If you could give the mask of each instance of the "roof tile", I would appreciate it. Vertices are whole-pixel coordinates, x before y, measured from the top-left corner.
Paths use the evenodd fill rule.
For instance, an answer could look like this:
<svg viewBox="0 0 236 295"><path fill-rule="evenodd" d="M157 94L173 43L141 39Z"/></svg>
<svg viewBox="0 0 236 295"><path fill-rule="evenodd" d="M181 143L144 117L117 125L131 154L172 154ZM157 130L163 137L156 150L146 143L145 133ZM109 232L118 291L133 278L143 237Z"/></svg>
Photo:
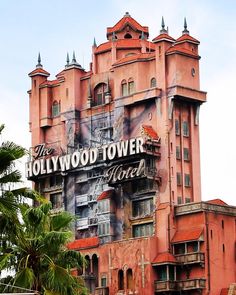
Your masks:
<svg viewBox="0 0 236 295"><path fill-rule="evenodd" d="M50 73L49 73L42 68L36 68L36 69L29 73L28 75L31 77L32 76L41 75L46 76L50 76Z"/></svg>
<svg viewBox="0 0 236 295"><path fill-rule="evenodd" d="M87 238L76 240L72 242L67 245L68 249L73 250L75 250L84 249L97 247L99 245L99 241L98 237L89 237L91 238Z"/></svg>
<svg viewBox="0 0 236 295"><path fill-rule="evenodd" d="M159 136L158 135L151 125L142 125L141 133L144 135L148 136L150 138L155 140L159 140Z"/></svg>
<svg viewBox="0 0 236 295"><path fill-rule="evenodd" d="M105 191L100 194L97 199L97 201L99 201L110 198L112 195L114 191L115 190L112 189Z"/></svg>
<svg viewBox="0 0 236 295"><path fill-rule="evenodd" d="M194 228L196 229L181 230L177 231L174 236L171 242L174 243L176 243L188 241L199 240L200 237L203 231L203 229L201 228Z"/></svg>
<svg viewBox="0 0 236 295"><path fill-rule="evenodd" d="M176 258L170 253L169 252L166 252L158 254L152 262L152 264L160 264L175 263L177 262Z"/></svg>
<svg viewBox="0 0 236 295"><path fill-rule="evenodd" d="M183 35L179 37L176 41L176 42L189 41L191 42L200 44L200 43L199 41L188 34L183 34Z"/></svg>
<svg viewBox="0 0 236 295"><path fill-rule="evenodd" d="M163 33L164 34L161 34L156 37L152 40L153 42L158 41L164 40L168 40L172 42L176 40L167 34Z"/></svg>
<svg viewBox="0 0 236 295"><path fill-rule="evenodd" d="M219 205L227 206L229 205L220 199L212 199L214 200L209 200L205 202L212 204L217 205Z"/></svg>
<svg viewBox="0 0 236 295"><path fill-rule="evenodd" d="M140 25L137 21L130 16L125 15L122 19L121 19L112 27L108 27L107 30L107 34L110 34L114 32L121 31L127 23L128 24L129 24L135 29L148 33L148 28L149 27Z"/></svg>

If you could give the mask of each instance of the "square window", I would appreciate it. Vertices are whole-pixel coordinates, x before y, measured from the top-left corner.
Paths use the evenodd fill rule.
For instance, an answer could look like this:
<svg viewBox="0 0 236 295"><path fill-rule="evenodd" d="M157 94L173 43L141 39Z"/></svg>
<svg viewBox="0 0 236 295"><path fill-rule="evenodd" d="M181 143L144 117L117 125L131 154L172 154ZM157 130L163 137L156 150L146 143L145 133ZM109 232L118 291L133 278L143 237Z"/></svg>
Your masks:
<svg viewBox="0 0 236 295"><path fill-rule="evenodd" d="M176 146L176 159L180 160L181 159L181 155L180 146Z"/></svg>
<svg viewBox="0 0 236 295"><path fill-rule="evenodd" d="M190 179L190 175L189 174L185 174L184 181L185 187L190 187L191 184Z"/></svg>
<svg viewBox="0 0 236 295"><path fill-rule="evenodd" d="M182 197L180 196L177 197L177 202L178 204L182 204Z"/></svg>
<svg viewBox="0 0 236 295"><path fill-rule="evenodd" d="M182 176L180 172L177 172L177 184L178 186L182 185Z"/></svg>
<svg viewBox="0 0 236 295"><path fill-rule="evenodd" d="M184 148L184 161L189 161L190 159L189 153L189 149L188 148Z"/></svg>
<svg viewBox="0 0 236 295"><path fill-rule="evenodd" d="M182 127L183 125L183 136L188 137L189 137L189 125L187 121L184 121Z"/></svg>
<svg viewBox="0 0 236 295"><path fill-rule="evenodd" d="M175 133L176 135L180 135L180 124L178 119L176 119L175 122Z"/></svg>

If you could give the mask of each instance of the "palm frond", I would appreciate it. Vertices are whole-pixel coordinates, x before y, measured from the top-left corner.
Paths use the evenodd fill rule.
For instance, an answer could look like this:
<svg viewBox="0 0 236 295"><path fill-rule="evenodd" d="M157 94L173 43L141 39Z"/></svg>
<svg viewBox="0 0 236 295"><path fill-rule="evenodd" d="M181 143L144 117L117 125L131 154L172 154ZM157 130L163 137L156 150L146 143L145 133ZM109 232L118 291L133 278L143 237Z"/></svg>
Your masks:
<svg viewBox="0 0 236 295"><path fill-rule="evenodd" d="M59 265L64 267L67 268L77 268L82 269L83 265L86 265L86 260L84 257L80 252L72 250L66 250L62 252L60 252L60 253L57 260Z"/></svg>
<svg viewBox="0 0 236 295"><path fill-rule="evenodd" d="M25 288L30 289L34 286L36 278L34 272L32 268L27 267L18 271L15 278L14 285Z"/></svg>
<svg viewBox="0 0 236 295"><path fill-rule="evenodd" d="M1 184L12 183L17 183L21 182L21 178L22 176L20 171L16 170L12 171L11 172L2 174L2 176L0 176L0 182Z"/></svg>
<svg viewBox="0 0 236 295"><path fill-rule="evenodd" d="M66 212L60 212L60 214L53 215L51 221L51 229L57 231L63 229L69 229L70 226L72 221L74 220L74 218L70 213Z"/></svg>

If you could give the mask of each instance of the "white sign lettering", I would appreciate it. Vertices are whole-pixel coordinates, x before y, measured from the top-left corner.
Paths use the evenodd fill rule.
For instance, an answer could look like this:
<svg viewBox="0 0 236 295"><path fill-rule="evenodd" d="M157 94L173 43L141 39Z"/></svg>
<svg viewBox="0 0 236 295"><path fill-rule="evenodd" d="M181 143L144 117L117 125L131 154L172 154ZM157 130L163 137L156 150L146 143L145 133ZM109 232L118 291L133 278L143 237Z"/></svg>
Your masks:
<svg viewBox="0 0 236 295"><path fill-rule="evenodd" d="M144 151L143 144L143 137L138 137L127 140L100 146L101 147L95 147L88 149L81 149L76 151L72 154L68 154L60 156L53 156L48 159L48 154L52 153L52 149L45 149L44 145L37 145L38 156L36 157L47 156L47 158L36 159L36 160L26 163L26 177L29 178L35 176L52 173L58 171L64 172L68 170L95 164L98 160L99 152L100 149L102 152L102 159L100 159L104 161L111 160L145 152ZM139 171L133 170L138 168L129 169L125 172L122 172L122 167L117 167L117 170L113 173L117 179L128 177L134 177Z"/></svg>

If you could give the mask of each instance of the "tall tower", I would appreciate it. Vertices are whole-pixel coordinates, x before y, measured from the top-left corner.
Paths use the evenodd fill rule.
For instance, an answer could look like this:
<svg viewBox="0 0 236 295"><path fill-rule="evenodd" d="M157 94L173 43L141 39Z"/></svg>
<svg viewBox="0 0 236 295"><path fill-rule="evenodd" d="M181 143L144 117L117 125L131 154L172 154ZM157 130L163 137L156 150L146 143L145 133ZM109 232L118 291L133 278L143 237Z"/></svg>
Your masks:
<svg viewBox="0 0 236 295"><path fill-rule="evenodd" d="M233 208L225 208L222 203L213 204L201 203L199 131L199 106L206 101L206 93L200 90L199 69L198 41L190 36L185 19L182 36L177 39L171 38L162 18L160 34L149 42L149 28L138 23L127 11L124 16L113 26L107 28L107 41L98 45L94 39L92 47L92 60L89 72L85 71L77 61L74 51L71 60L68 53L66 59L66 65L54 80L48 80L49 74L42 68L40 55L35 69L29 75L32 80L32 85L29 91L30 101L30 128L32 135L32 159L26 165L26 173L28 178L35 182L35 188L51 201L53 214L64 209L76 215L75 230L75 239L68 247L82 252L88 262L82 274L90 294L139 294L148 295L161 292L178 294L185 291L195 294L201 291L210 294L210 283L211 260L209 254L211 226L206 220L213 220L216 216L211 213L216 205L219 214L236 214ZM221 225L227 222L233 227L235 220L227 220L217 216ZM216 248L226 244L223 232ZM229 249L233 249L233 235L231 236ZM231 281L233 276L228 273L227 283ZM221 257L220 264L224 264L227 258ZM227 263L234 259L229 255Z"/></svg>

